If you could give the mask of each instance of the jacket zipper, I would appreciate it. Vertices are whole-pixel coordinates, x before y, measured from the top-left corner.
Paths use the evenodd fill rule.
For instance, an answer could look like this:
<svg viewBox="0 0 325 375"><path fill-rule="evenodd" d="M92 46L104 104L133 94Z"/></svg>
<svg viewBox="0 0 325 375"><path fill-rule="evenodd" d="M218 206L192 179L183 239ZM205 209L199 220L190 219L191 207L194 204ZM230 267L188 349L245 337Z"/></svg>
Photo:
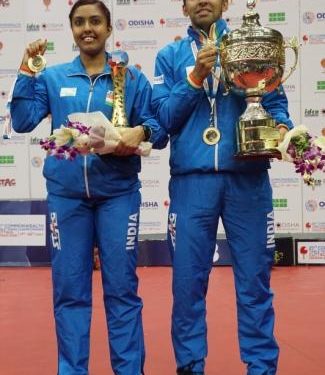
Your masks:
<svg viewBox="0 0 325 375"><path fill-rule="evenodd" d="M86 172L88 171L87 166L87 155L84 155L84 180L85 184L86 194L88 198L91 198L89 187L88 173ZM93 96L94 86L98 78L108 73L103 73L96 77L94 81L92 82L89 76L88 77L90 81L91 85L90 86L88 99L87 103L86 112L89 113L89 110L92 97Z"/></svg>

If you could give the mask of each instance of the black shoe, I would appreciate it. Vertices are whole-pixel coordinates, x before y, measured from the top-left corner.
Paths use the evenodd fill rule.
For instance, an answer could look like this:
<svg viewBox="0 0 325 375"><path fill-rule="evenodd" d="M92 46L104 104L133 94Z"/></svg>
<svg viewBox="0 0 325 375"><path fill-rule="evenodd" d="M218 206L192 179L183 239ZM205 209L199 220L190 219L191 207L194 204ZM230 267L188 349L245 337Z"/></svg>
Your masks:
<svg viewBox="0 0 325 375"><path fill-rule="evenodd" d="M194 372L187 368L179 368L181 369L177 369L177 375L204 375L204 372Z"/></svg>

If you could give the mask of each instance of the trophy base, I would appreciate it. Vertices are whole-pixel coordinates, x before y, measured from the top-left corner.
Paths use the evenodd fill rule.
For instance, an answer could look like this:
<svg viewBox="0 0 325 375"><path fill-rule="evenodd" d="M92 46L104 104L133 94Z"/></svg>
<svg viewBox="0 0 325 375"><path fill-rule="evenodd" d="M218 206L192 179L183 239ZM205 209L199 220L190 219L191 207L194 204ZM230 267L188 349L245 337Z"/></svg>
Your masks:
<svg viewBox="0 0 325 375"><path fill-rule="evenodd" d="M282 158L280 151L276 149L269 149L269 150L249 151L241 151L235 154L234 158L238 160L252 160L267 159L271 159L275 158L281 160Z"/></svg>
<svg viewBox="0 0 325 375"><path fill-rule="evenodd" d="M237 126L237 137L238 151L234 158L239 159L261 159L274 158L281 159L281 153L277 148L280 137L280 133L276 127L276 122L263 108L260 103L261 97L250 97L246 99L247 103L247 107L245 112L239 119Z"/></svg>

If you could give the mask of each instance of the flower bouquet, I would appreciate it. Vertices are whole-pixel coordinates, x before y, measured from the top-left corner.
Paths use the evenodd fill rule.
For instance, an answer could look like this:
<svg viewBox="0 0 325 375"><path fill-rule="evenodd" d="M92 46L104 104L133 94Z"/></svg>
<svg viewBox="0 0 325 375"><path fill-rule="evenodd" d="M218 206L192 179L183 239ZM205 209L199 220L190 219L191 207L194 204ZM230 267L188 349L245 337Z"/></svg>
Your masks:
<svg viewBox="0 0 325 375"><path fill-rule="evenodd" d="M94 153L102 155L103 154L113 153L121 137L119 129L115 128L101 111L86 113L73 113L68 116L68 121L66 125L54 130L50 136L40 141L41 148L48 152L47 154L58 158L71 160L75 159L77 155L86 155ZM149 156L153 145L149 142L141 142L135 154L143 156Z"/></svg>
<svg viewBox="0 0 325 375"><path fill-rule="evenodd" d="M89 137L90 127L86 126L79 122L74 122L68 121L66 126L62 125L59 129L55 129L51 135L47 138L40 141L41 148L48 152L46 154L54 156L60 159L67 159L72 160L79 154L86 154L90 152L89 141Z"/></svg>
<svg viewBox="0 0 325 375"><path fill-rule="evenodd" d="M325 172L325 136L315 137L312 136L304 125L300 125L295 127L288 132L286 134L283 141L279 144L278 148L282 156L282 160L286 161L293 162L295 166L295 171L303 177L303 180L307 185L314 186L315 182L313 175L316 171L321 171Z"/></svg>

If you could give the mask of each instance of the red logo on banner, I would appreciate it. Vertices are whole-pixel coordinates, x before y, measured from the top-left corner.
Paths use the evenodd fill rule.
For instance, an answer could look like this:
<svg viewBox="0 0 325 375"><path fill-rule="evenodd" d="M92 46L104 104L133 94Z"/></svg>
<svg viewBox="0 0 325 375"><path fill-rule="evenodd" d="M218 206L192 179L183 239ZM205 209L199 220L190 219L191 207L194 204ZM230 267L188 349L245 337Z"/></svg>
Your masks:
<svg viewBox="0 0 325 375"><path fill-rule="evenodd" d="M305 225L306 229L311 229L312 227L312 226L308 221Z"/></svg>
<svg viewBox="0 0 325 375"><path fill-rule="evenodd" d="M167 208L169 207L170 203L168 200L165 200L163 203L164 207Z"/></svg>
<svg viewBox="0 0 325 375"><path fill-rule="evenodd" d="M300 254L304 257L302 258L305 258L305 256L308 252L308 250L306 246L302 246L299 250Z"/></svg>

